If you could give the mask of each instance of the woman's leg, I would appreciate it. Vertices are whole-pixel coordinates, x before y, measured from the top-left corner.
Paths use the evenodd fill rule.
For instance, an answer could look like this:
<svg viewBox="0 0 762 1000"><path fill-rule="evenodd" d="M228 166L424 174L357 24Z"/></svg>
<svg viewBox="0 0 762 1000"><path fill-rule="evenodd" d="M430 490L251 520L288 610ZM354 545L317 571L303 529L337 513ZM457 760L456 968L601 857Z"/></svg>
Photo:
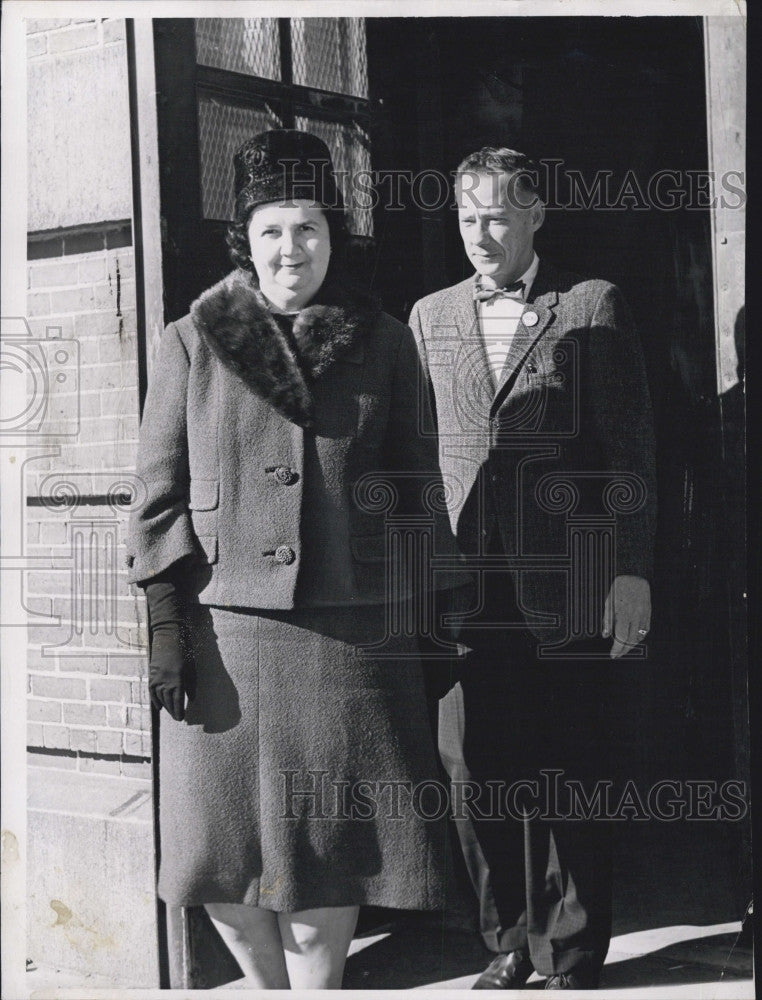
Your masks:
<svg viewBox="0 0 762 1000"><path fill-rule="evenodd" d="M205 907L216 929L240 966L248 984L253 988L288 989L290 985L276 913L261 908L239 904L215 903Z"/></svg>
<svg viewBox="0 0 762 1000"><path fill-rule="evenodd" d="M277 914L291 988L317 988L340 989L347 955L357 921L359 906L312 909L290 913Z"/></svg>

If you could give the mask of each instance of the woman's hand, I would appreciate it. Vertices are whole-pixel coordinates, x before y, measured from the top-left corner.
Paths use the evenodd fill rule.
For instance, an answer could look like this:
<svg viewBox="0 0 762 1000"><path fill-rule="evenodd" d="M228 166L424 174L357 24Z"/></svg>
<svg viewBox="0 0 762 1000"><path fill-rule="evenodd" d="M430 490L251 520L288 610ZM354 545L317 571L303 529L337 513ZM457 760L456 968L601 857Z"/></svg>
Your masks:
<svg viewBox="0 0 762 1000"><path fill-rule="evenodd" d="M182 600L170 572L166 571L146 583L145 589L148 606L151 649L149 668L149 688L152 704L158 709L164 707L176 721L181 721L185 714L185 695L192 699L195 675L189 644L186 640Z"/></svg>

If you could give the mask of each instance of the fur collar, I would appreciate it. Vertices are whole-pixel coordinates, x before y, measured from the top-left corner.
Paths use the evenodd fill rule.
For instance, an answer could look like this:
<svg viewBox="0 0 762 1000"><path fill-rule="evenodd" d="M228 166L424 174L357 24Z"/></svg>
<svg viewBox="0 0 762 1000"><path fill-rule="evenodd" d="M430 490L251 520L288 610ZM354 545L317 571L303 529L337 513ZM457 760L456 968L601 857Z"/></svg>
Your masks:
<svg viewBox="0 0 762 1000"><path fill-rule="evenodd" d="M293 326L293 341L281 328L267 308L254 276L239 268L201 295L192 305L191 312L195 325L219 360L242 379L256 394L267 401L288 419L304 427L311 427L313 414L311 384L358 343L379 310L377 303L369 297L334 286L323 286L315 301L297 313Z"/></svg>

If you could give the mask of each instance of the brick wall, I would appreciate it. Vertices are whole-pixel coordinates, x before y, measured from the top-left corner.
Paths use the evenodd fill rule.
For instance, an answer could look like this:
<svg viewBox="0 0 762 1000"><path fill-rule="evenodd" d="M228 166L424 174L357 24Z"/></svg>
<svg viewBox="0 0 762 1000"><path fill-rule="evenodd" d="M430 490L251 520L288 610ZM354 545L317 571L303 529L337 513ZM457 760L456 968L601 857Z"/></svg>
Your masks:
<svg viewBox="0 0 762 1000"><path fill-rule="evenodd" d="M89 18L27 21L28 89L27 317L3 321L4 348L16 362L14 389L27 390L22 432L27 436L24 459L16 473L23 510L18 536L27 639L27 740L28 774L27 953L58 985L58 971L102 976L118 987L156 987L159 981L155 895L150 713L146 679L145 600L127 586L123 555L126 524L136 484L134 473L139 420L138 347L132 220L131 128L124 19Z"/></svg>
<svg viewBox="0 0 762 1000"><path fill-rule="evenodd" d="M150 776L150 716L144 666L145 625L144 604L125 584L122 554L128 508L120 493L132 483L138 431L137 350L133 248L107 249L108 234L102 234L102 250L29 261L29 324L36 342L45 342L49 381L44 448L32 448L25 472L26 542L25 604L30 615L28 631L28 744L33 763L72 769Z"/></svg>
<svg viewBox="0 0 762 1000"><path fill-rule="evenodd" d="M142 777L150 777L150 716L145 678L145 613L143 601L128 590L121 561L128 508L121 496L132 483L138 432L137 335L131 222L131 189L124 19L33 19L27 22L29 85L29 207L28 322L39 363L29 372L30 399L42 391L47 405L29 434L23 486L26 499L24 599L28 614L28 747L32 764Z"/></svg>

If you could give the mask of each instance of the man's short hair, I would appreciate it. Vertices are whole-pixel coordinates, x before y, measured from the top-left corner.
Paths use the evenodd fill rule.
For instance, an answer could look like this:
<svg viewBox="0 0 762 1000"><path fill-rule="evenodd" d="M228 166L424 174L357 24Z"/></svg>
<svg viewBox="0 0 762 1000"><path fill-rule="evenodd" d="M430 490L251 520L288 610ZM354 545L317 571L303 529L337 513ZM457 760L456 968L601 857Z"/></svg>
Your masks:
<svg viewBox="0 0 762 1000"><path fill-rule="evenodd" d="M529 199L521 198L521 203L525 208L540 196L539 187L539 169L537 163L525 154L506 147L486 146L468 155L459 165L456 171L456 183L459 176L465 174L483 173L506 174L511 176L516 186L523 194L533 196Z"/></svg>

